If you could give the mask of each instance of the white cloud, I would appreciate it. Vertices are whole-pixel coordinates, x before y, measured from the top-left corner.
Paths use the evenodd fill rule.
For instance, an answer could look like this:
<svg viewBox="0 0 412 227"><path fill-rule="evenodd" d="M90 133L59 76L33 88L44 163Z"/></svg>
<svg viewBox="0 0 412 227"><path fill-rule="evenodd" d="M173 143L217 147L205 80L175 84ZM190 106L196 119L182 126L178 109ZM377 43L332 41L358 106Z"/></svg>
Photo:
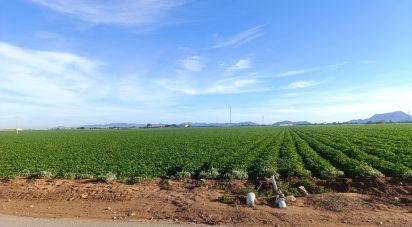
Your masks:
<svg viewBox="0 0 412 227"><path fill-rule="evenodd" d="M55 124L75 125L82 122L87 123L94 122L100 116L99 120L111 119L126 120L131 118L126 114L140 113L132 116L145 116L150 120L150 114L155 115L157 106L168 106L173 93L150 82L148 77L133 75L119 75L115 77L107 77L103 71L103 63L88 58L65 52L41 51L23 48L0 41L0 127L15 127L14 121L10 116L21 115L22 127L34 127L57 126ZM146 115L140 111L147 111ZM129 106L123 109L122 105Z"/></svg>
<svg viewBox="0 0 412 227"><path fill-rule="evenodd" d="M307 80L309 81L296 81L289 84L287 88L294 89L305 88L317 85L318 83L316 81L312 80Z"/></svg>
<svg viewBox="0 0 412 227"><path fill-rule="evenodd" d="M217 43L210 48L214 49L216 48L231 47L237 47L246 43L254 39L261 37L263 34L262 29L263 25L259 25L241 32L225 40L221 41Z"/></svg>
<svg viewBox="0 0 412 227"><path fill-rule="evenodd" d="M227 68L226 71L230 73L231 72L246 69L248 69L252 67L252 62L250 58L246 58L244 59L240 59L239 61L232 65Z"/></svg>
<svg viewBox="0 0 412 227"><path fill-rule="evenodd" d="M327 72L333 70L335 70L347 64L345 61L340 63L334 64L321 66L303 69L290 70L276 74L275 77L283 77L294 76L309 73L321 71L323 72Z"/></svg>
<svg viewBox="0 0 412 227"><path fill-rule="evenodd" d="M232 94L254 92L265 91L268 89L257 86L262 82L255 79L234 77L230 78L213 82L208 85L204 86L200 86L192 85L189 80L183 79L164 79L152 81L155 83L163 87L172 91L182 93L188 95L197 95L220 94Z"/></svg>
<svg viewBox="0 0 412 227"><path fill-rule="evenodd" d="M124 76L117 81L113 84L113 88L112 95L117 98L125 102L137 102L141 104L144 103L147 107L147 103L155 102L159 103L159 101L170 99L169 98L173 95L169 92L158 88L157 84L147 80L144 78L140 78L135 75L127 75L129 76Z"/></svg>
<svg viewBox="0 0 412 227"><path fill-rule="evenodd" d="M204 67L203 62L203 58L199 56L189 56L185 58L181 60L180 59L180 64L184 69L195 72L201 72Z"/></svg>
<svg viewBox="0 0 412 227"><path fill-rule="evenodd" d="M70 15L76 18L96 24L105 24L125 26L147 27L157 23L165 23L163 20L168 14L172 10L186 3L184 0L175 0L171 1L157 0L132 0L110 1L89 0L85 1L81 0L29 0L32 2L46 7L52 10Z"/></svg>
<svg viewBox="0 0 412 227"><path fill-rule="evenodd" d="M0 42L0 88L7 93L12 94L17 99L25 101L48 104L67 103L77 103L84 99L84 94L88 93L88 97L92 99L96 99L102 96L105 91L105 85L97 83L99 74L98 69L102 63L72 54L61 52L55 52L37 51L20 48L9 44ZM91 92L92 88L96 90Z"/></svg>

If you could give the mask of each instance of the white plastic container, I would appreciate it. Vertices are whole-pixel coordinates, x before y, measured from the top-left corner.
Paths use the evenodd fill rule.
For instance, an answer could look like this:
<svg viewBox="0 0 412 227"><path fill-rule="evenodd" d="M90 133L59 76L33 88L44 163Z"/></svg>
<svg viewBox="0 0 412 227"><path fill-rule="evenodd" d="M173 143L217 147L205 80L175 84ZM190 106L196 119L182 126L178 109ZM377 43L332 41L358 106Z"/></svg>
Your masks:
<svg viewBox="0 0 412 227"><path fill-rule="evenodd" d="M285 199L283 197L280 197L276 198L276 203L278 204L279 208L286 208L287 207L286 204Z"/></svg>
<svg viewBox="0 0 412 227"><path fill-rule="evenodd" d="M254 193L252 192L251 192L247 194L246 200L246 204L250 206L254 206L255 204L255 199L256 197Z"/></svg>

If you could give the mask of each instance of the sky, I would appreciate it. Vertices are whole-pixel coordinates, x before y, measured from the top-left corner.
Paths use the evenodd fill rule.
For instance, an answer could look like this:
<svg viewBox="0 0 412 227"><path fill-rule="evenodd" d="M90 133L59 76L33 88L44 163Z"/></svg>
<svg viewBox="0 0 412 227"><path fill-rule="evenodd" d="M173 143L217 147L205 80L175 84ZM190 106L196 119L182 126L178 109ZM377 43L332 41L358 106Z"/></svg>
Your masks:
<svg viewBox="0 0 412 227"><path fill-rule="evenodd" d="M0 2L0 128L41 128L117 122L140 123L223 122L229 122L229 106L232 106L232 122L251 121L268 124L283 120L319 122L339 122L368 117L374 114L401 110L405 112L412 108L412 1L408 0L330 0L295 1L261 0L208 0L5 0Z"/></svg>

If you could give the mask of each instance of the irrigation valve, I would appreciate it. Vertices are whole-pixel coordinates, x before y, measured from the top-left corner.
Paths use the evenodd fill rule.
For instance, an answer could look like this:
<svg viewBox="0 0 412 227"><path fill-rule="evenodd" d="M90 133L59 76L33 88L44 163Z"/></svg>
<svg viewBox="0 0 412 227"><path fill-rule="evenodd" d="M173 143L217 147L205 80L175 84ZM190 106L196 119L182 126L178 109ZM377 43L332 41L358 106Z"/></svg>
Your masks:
<svg viewBox="0 0 412 227"><path fill-rule="evenodd" d="M283 193L277 186L276 181L274 176L271 177L273 189L275 193L276 204L277 204L279 208L286 208L286 206L285 197Z"/></svg>

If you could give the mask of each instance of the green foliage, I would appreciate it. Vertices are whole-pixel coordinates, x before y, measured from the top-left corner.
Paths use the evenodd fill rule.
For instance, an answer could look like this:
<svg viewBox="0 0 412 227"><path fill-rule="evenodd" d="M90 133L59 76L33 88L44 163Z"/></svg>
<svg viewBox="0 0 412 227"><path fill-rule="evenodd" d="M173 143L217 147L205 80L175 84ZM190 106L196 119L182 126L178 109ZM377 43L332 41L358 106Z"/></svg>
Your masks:
<svg viewBox="0 0 412 227"><path fill-rule="evenodd" d="M233 203L233 199L232 196L226 194L224 195L220 197L219 196L219 201L222 203L227 203L225 204Z"/></svg>
<svg viewBox="0 0 412 227"><path fill-rule="evenodd" d="M230 180L225 180L222 182L217 182L213 187L213 188L221 190L227 190L229 189L231 185L230 184Z"/></svg>
<svg viewBox="0 0 412 227"><path fill-rule="evenodd" d="M330 192L330 190L325 188L325 187L317 185L314 181L308 178L303 178L300 183L302 187L303 185L307 191L312 194L318 194L328 192Z"/></svg>
<svg viewBox="0 0 412 227"><path fill-rule="evenodd" d="M66 172L62 174L62 177L65 179L76 179L76 174L74 173L68 172Z"/></svg>
<svg viewBox="0 0 412 227"><path fill-rule="evenodd" d="M124 177L122 178L118 181L128 184L134 184L142 182L147 180L147 178L141 177Z"/></svg>
<svg viewBox="0 0 412 227"><path fill-rule="evenodd" d="M257 194L257 192L255 188L253 187L242 187L244 188L240 188L238 192L240 194L246 196L249 192L253 192L253 193Z"/></svg>
<svg viewBox="0 0 412 227"><path fill-rule="evenodd" d="M211 169L207 170L202 170L199 174L199 178L202 179L218 179L220 176L220 174L217 169L212 167Z"/></svg>
<svg viewBox="0 0 412 227"><path fill-rule="evenodd" d="M0 178L24 177L31 178L52 178L56 176L67 179L91 179L97 176L98 180L109 182L116 179L131 183L157 177L179 179L194 177L202 179L253 179L257 177L305 177L312 176L324 179L332 179L342 177L380 177L385 175L412 181L412 125L404 124L391 125L312 126L276 127L179 128L119 130L67 130L45 131L26 131L18 134L5 132L0 132Z"/></svg>
<svg viewBox="0 0 412 227"><path fill-rule="evenodd" d="M32 172L28 177L28 178L41 179L49 179L54 177L54 175L51 171L47 171L43 170L42 171Z"/></svg>
<svg viewBox="0 0 412 227"><path fill-rule="evenodd" d="M258 192L258 195L264 197L273 197L274 195L273 189L269 188L271 189L268 189L262 190Z"/></svg>
<svg viewBox="0 0 412 227"><path fill-rule="evenodd" d="M285 195L286 196L292 195L295 196L299 195L299 193L297 189L297 188L294 187L287 183L279 182L277 182L278 187Z"/></svg>
<svg viewBox="0 0 412 227"><path fill-rule="evenodd" d="M177 179L182 179L189 178L193 175L189 172L187 171L180 171L176 173L174 178Z"/></svg>
<svg viewBox="0 0 412 227"><path fill-rule="evenodd" d="M115 174L110 172L108 172L108 173L97 176L97 179L96 180L104 182L111 182L116 180L117 178Z"/></svg>
<svg viewBox="0 0 412 227"><path fill-rule="evenodd" d="M240 180L244 179L248 179L248 173L246 171L240 170L233 170L229 173L226 173L224 176L224 178L231 179L240 179Z"/></svg>
<svg viewBox="0 0 412 227"><path fill-rule="evenodd" d="M76 174L75 179L93 179L94 177L93 175L86 173L79 173L81 174Z"/></svg>

